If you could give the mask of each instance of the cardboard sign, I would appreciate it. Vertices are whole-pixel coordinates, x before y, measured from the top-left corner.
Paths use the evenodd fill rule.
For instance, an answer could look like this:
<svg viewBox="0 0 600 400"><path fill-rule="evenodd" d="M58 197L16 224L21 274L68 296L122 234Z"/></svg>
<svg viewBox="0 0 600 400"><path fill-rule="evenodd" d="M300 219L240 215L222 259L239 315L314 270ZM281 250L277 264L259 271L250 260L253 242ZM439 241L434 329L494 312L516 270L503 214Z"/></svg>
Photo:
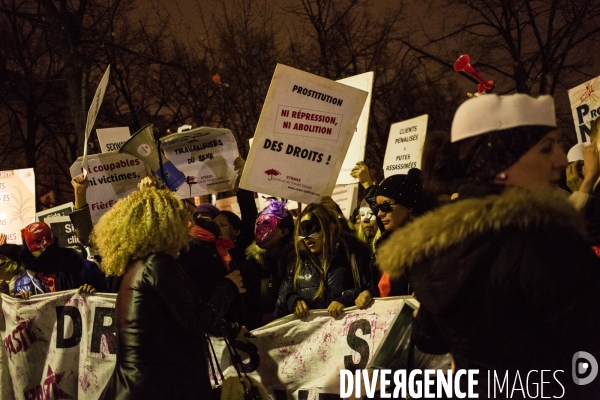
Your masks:
<svg viewBox="0 0 600 400"><path fill-rule="evenodd" d="M45 219L51 217L61 217L68 216L73 210L74 205L72 201L40 212L36 213L36 221L41 222L45 222Z"/></svg>
<svg viewBox="0 0 600 400"><path fill-rule="evenodd" d="M125 142L129 139L131 135L129 127L117 127L113 128L98 129L96 130L102 153L106 153L119 150Z"/></svg>
<svg viewBox="0 0 600 400"><path fill-rule="evenodd" d="M184 184L176 191L181 198L187 198L221 192L233 189L237 174L234 170L234 161L239 155L235 138L230 130L210 127L203 127L170 135L161 140L161 149L165 152L166 156L189 180L189 184Z"/></svg>
<svg viewBox="0 0 600 400"><path fill-rule="evenodd" d="M427 128L428 115L426 114L412 119L396 123L391 125L383 166L384 174L385 178L397 174L407 174L408 170L412 168L420 168L424 142Z"/></svg>
<svg viewBox="0 0 600 400"><path fill-rule="evenodd" d="M35 177L33 168L24 169L0 171L0 233L7 234L7 243L18 244L22 244L22 240L20 230L34 221L36 204L35 197Z"/></svg>
<svg viewBox="0 0 600 400"><path fill-rule="evenodd" d="M359 182L349 174L355 166L357 162L364 161L370 111L374 73L368 72L362 74L343 79L336 81L368 92L368 96L355 129L353 137L343 162L336 184L343 185Z"/></svg>
<svg viewBox="0 0 600 400"><path fill-rule="evenodd" d="M76 233L75 228L68 216L64 217L47 217L44 222L51 226L50 227L53 233L55 239L60 247L66 247L72 245L76 243L80 243Z"/></svg>
<svg viewBox="0 0 600 400"><path fill-rule="evenodd" d="M368 94L364 91L283 65L278 63L275 71L260 118L240 183L240 187L261 193L269 193L276 196L305 203L318 202L323 196L332 194L343 161Z"/></svg>
<svg viewBox="0 0 600 400"><path fill-rule="evenodd" d="M89 186L87 190L87 200L91 215L94 225L98 221L103 214L115 204L118 199L125 197L137 189L137 185L146 175L144 163L139 159L129 155L116 152L111 153L97 154L89 156L88 174ZM70 167L71 177L74 177L82 172L82 156Z"/></svg>
<svg viewBox="0 0 600 400"><path fill-rule="evenodd" d="M352 212L357 205L358 195L358 184L350 184L348 185L337 185L331 197L339 206L343 214L346 219L350 219Z"/></svg>
<svg viewBox="0 0 600 400"><path fill-rule="evenodd" d="M105 94L109 79L110 73L110 64L106 70L102 78L96 91L88 112L85 131L84 152L82 160L82 168L85 172L86 176L88 172L88 142L90 134L92 130Z"/></svg>
<svg viewBox="0 0 600 400"><path fill-rule="evenodd" d="M595 124L600 124L600 93L600 76L573 88L568 91L573 116L574 120L578 143L589 143L592 130L592 121L595 121ZM596 129L600 128L598 125Z"/></svg>

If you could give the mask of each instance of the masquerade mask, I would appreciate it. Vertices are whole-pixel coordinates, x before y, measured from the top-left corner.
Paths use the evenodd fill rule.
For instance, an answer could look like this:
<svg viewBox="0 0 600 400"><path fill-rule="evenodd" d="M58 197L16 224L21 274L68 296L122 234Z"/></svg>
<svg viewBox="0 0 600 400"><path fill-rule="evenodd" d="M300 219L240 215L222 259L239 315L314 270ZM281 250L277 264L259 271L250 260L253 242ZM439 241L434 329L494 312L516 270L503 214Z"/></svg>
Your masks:
<svg viewBox="0 0 600 400"><path fill-rule="evenodd" d="M370 220L374 220L376 217L372 210L368 207L361 207L359 210L360 219L363 220L367 219Z"/></svg>
<svg viewBox="0 0 600 400"><path fill-rule="evenodd" d="M49 246L53 241L53 234L49 226L43 222L38 222L29 225L21 231L24 242L27 244L28 248L31 252L42 250Z"/></svg>
<svg viewBox="0 0 600 400"><path fill-rule="evenodd" d="M393 208L393 207L391 206L396 205L399 203L389 202L387 201L376 205L378 211L380 211L386 213L392 212Z"/></svg>
<svg viewBox="0 0 600 400"><path fill-rule="evenodd" d="M316 216L312 215L310 219L300 222L299 231L299 237L302 239L310 238L313 239L317 239L321 231L321 227L319 222Z"/></svg>
<svg viewBox="0 0 600 400"><path fill-rule="evenodd" d="M255 224L255 236L257 245L260 245L273 237L277 229L279 221L287 216L287 212L285 208L287 201L280 202L275 198L269 198L270 204L258 217Z"/></svg>

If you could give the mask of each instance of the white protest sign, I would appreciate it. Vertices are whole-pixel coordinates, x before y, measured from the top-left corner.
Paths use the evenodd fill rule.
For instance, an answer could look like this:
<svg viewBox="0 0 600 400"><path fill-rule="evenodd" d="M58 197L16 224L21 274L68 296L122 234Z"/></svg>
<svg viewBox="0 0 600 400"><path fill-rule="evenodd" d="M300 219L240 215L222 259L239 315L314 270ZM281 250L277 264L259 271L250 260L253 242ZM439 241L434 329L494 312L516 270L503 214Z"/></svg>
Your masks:
<svg viewBox="0 0 600 400"><path fill-rule="evenodd" d="M255 133L254 139L239 186L249 190L306 203L318 202L322 196L331 195L344 158L368 94L361 90L283 65L278 64L274 73Z"/></svg>
<svg viewBox="0 0 600 400"><path fill-rule="evenodd" d="M102 153L105 153L119 150L125 142L129 139L131 135L129 127L116 127L112 128L96 129L97 134L101 149Z"/></svg>
<svg viewBox="0 0 600 400"><path fill-rule="evenodd" d="M18 244L22 244L22 240L20 230L34 221L36 205L35 196L35 177L33 168L24 169L0 171L0 233L7 234L7 243Z"/></svg>
<svg viewBox="0 0 600 400"><path fill-rule="evenodd" d="M348 185L337 185L331 197L338 205L342 211L345 218L350 219L352 212L357 205L358 195L358 184L350 184Z"/></svg>
<svg viewBox="0 0 600 400"><path fill-rule="evenodd" d="M260 212L269 206L270 202L266 199L273 197L277 197L272 195L261 193L256 193L256 197L255 200L258 211ZM299 203L291 200L287 200L286 207L289 210L294 210L299 208ZM249 141L250 146L252 146L253 140L255 138L250 138Z"/></svg>
<svg viewBox="0 0 600 400"><path fill-rule="evenodd" d="M205 127L169 135L161 139L161 149L165 152L166 156L193 184L184 184L175 192L182 198L187 198L221 192L233 189L237 174L234 170L234 161L239 155L235 138L229 129Z"/></svg>
<svg viewBox="0 0 600 400"><path fill-rule="evenodd" d="M118 199L125 197L137 189L137 185L146 175L144 163L139 159L129 155L113 152L114 153L97 154L89 156L88 161L88 176L89 186L87 190L87 202L90 210L93 223L95 224L106 211L111 208ZM71 177L74 177L82 172L82 156L70 167Z"/></svg>
<svg viewBox="0 0 600 400"><path fill-rule="evenodd" d="M70 202L36 213L36 221L44 222L46 218L53 217L57 217L68 216L73 210L73 206L74 206L73 202Z"/></svg>
<svg viewBox="0 0 600 400"><path fill-rule="evenodd" d="M383 164L384 176L386 178L392 175L399 174L407 174L408 170L412 168L420 168L424 142L427 128L428 116L426 114L412 119L396 123L391 125L386 151Z"/></svg>
<svg viewBox="0 0 600 400"><path fill-rule="evenodd" d="M574 118L576 134L578 143L590 142L590 135L592 127L591 122L595 120L596 124L600 123L598 119L600 116L600 76L573 88L568 91L573 117ZM596 129L600 128L599 125Z"/></svg>
<svg viewBox="0 0 600 400"><path fill-rule="evenodd" d="M91 131L94 125L101 105L105 94L109 79L110 71L110 64L106 70L95 93L94 98L90 106L88 112L85 131L84 152L83 157L82 168L85 174L89 173L88 168L88 157L87 153L88 149L88 142Z"/></svg>
<svg viewBox="0 0 600 400"><path fill-rule="evenodd" d="M340 185L356 183L359 182L349 174L358 161L364 161L368 129L374 75L373 71L361 74L336 81L338 82L368 92L368 96L355 129L353 137L343 162L336 184Z"/></svg>

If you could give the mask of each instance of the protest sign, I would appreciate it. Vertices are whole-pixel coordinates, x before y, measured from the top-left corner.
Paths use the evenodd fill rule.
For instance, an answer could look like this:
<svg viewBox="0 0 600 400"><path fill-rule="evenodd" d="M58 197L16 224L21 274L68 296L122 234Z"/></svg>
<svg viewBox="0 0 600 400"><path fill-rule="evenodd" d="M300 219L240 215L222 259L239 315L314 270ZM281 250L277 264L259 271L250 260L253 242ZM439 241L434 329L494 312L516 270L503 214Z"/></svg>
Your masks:
<svg viewBox="0 0 600 400"><path fill-rule="evenodd" d="M350 184L348 185L336 185L336 186L331 197L339 206L345 218L350 219L352 212L357 205L358 195L358 184Z"/></svg>
<svg viewBox="0 0 600 400"><path fill-rule="evenodd" d="M73 202L70 202L36 213L36 221L44 222L46 218L53 217L57 217L68 216L73 210Z"/></svg>
<svg viewBox="0 0 600 400"><path fill-rule="evenodd" d="M600 125L600 76L573 88L568 91L572 112L574 120L577 139L577 143L589 143L593 127L597 136Z"/></svg>
<svg viewBox="0 0 600 400"><path fill-rule="evenodd" d="M110 64L106 70L102 78L96 91L88 112L87 116L84 140L84 152L82 160L82 169L87 176L88 171L88 153L87 155L89 137L94 125L107 88L110 74Z"/></svg>
<svg viewBox="0 0 600 400"><path fill-rule="evenodd" d="M364 160L368 129L374 75L373 71L362 74L339 80L337 82L368 92L367 98L356 127L350 144L340 170L336 184L341 185L359 182L349 174L355 166L357 162Z"/></svg>
<svg viewBox="0 0 600 400"><path fill-rule="evenodd" d="M18 244L22 244L22 239L20 230L34 221L36 204L35 199L35 177L33 168L24 169L0 171L0 233L7 234L7 243Z"/></svg>
<svg viewBox="0 0 600 400"><path fill-rule="evenodd" d="M189 184L184 184L175 192L182 198L187 198L221 192L233 189L237 174L234 170L234 161L239 155L235 138L229 129L203 127L169 135L161 139L161 149L165 152L166 156L187 178Z"/></svg>
<svg viewBox="0 0 600 400"><path fill-rule="evenodd" d="M68 216L61 217L49 217L45 218L45 222L49 225L53 233L55 242L57 242L60 247L66 247L80 242L77 236L75 228Z"/></svg>
<svg viewBox="0 0 600 400"><path fill-rule="evenodd" d="M89 156L88 161L88 173L89 186L87 190L87 200L94 225L106 211L111 208L118 199L125 197L137 189L137 185L146 174L145 170L144 163L137 158L124 154L113 152L112 153L98 154ZM74 177L82 172L82 156L70 167L71 177Z"/></svg>
<svg viewBox="0 0 600 400"><path fill-rule="evenodd" d="M424 142L427 128L428 116L426 114L412 119L396 123L391 125L383 166L384 174L384 178L397 174L407 174L408 170L412 168L420 168Z"/></svg>
<svg viewBox="0 0 600 400"><path fill-rule="evenodd" d="M361 90L283 65L278 63L271 82L240 183L240 187L261 193L269 193L275 196L306 203L317 202L324 196L332 193L344 158L368 94Z"/></svg>
<svg viewBox="0 0 600 400"><path fill-rule="evenodd" d="M97 399L112 373L116 359L116 322L114 316L116 294L102 294L93 296L79 295L75 290L33 296L28 302L2 295L0 300L4 317L0 329L0 334L3 345L0 349L0 382L2 386L0 393L0 400L17 399Z"/></svg>
<svg viewBox="0 0 600 400"><path fill-rule="evenodd" d="M3 344L0 348L0 400L49 398L97 399L109 380L116 362L116 325L115 310L116 294L80 295L73 290L34 296L27 302L1 294L0 299L4 321L0 326L0 338ZM263 383L275 398L292 398L296 399L319 398L316 393L338 394L340 387L340 369L365 368L398 312L402 310L406 302L417 304L415 300L407 296L378 299L368 310L358 310L354 307L346 308L342 317L334 319L324 310L313 310L307 319L299 319L292 315L282 318L252 332L253 338L249 340L258 346L260 358L257 369L248 375ZM230 357L221 340L214 338L213 343L225 376L236 376Z"/></svg>
<svg viewBox="0 0 600 400"><path fill-rule="evenodd" d="M125 142L129 139L131 135L129 127L117 127L113 128L98 129L96 130L102 153L106 153L119 150Z"/></svg>

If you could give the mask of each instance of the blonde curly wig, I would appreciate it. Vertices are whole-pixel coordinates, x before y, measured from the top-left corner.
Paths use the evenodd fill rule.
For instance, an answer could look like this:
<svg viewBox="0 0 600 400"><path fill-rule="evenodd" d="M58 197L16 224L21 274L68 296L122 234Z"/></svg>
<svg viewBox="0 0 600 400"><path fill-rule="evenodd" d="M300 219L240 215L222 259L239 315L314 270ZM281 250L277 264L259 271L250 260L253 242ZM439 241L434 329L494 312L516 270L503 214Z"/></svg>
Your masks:
<svg viewBox="0 0 600 400"><path fill-rule="evenodd" d="M106 275L112 275L121 276L131 261L158 252L164 252L168 254L175 254L189 242L188 223L191 219L191 215L179 197L167 190L158 190L154 188L151 188L136 192L120 200L102 217L94 228L91 239L98 249L102 257L101 268Z"/></svg>

